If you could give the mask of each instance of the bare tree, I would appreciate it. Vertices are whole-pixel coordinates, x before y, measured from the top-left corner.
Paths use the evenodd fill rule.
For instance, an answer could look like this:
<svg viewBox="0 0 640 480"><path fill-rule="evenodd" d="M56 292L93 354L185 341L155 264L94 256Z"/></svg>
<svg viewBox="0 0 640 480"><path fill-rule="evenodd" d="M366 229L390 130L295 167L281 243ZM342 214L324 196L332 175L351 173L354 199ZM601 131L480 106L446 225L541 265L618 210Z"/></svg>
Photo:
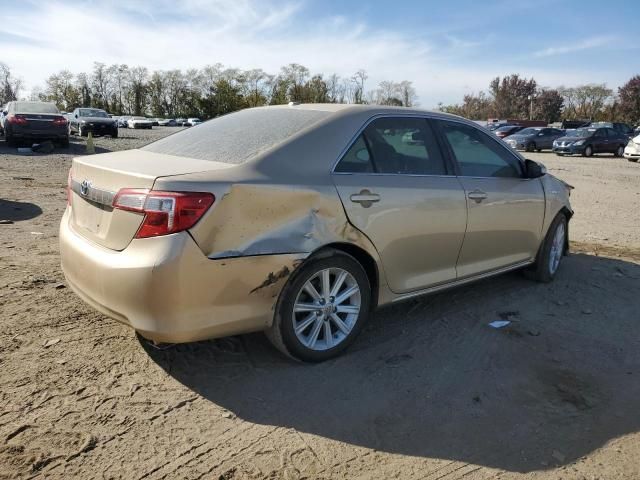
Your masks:
<svg viewBox="0 0 640 480"><path fill-rule="evenodd" d="M8 65L0 62L0 106L1 106L10 101L17 100L22 89L22 80L13 76Z"/></svg>

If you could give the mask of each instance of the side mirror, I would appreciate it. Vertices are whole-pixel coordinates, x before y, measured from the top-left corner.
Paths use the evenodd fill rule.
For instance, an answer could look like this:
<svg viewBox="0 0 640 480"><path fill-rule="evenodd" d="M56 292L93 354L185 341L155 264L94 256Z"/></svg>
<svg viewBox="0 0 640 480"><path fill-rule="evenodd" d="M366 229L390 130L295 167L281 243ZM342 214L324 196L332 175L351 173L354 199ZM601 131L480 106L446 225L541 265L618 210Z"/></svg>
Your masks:
<svg viewBox="0 0 640 480"><path fill-rule="evenodd" d="M75 114L74 117L77 118L78 118L78 114Z"/></svg>
<svg viewBox="0 0 640 480"><path fill-rule="evenodd" d="M531 179L540 177L544 176L547 172L546 168L542 164L526 158L525 163L526 177Z"/></svg>
<svg viewBox="0 0 640 480"><path fill-rule="evenodd" d="M8 114L8 110L6 110L2 111L3 116L4 115L7 115Z"/></svg>

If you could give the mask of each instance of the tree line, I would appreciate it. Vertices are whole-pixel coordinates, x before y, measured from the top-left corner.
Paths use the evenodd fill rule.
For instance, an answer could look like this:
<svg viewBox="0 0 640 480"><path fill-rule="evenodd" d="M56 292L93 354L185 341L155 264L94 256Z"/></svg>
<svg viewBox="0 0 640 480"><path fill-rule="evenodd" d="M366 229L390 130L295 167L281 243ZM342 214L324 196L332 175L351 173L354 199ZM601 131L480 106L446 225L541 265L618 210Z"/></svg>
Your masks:
<svg viewBox="0 0 640 480"><path fill-rule="evenodd" d="M65 69L48 77L42 87L36 88L31 92L30 99L54 102L62 111L71 111L77 107L91 107L100 108L116 115L150 115L156 117L191 117L210 118L248 107L282 104L290 102L313 103L371 103L402 106L416 106L418 97L411 81L383 81L375 89L365 90L368 74L363 70L356 71L350 78L336 75L311 74L307 67L295 63L283 66L277 74L271 74L259 69L243 70L235 68L227 68L221 64L210 65L200 69L150 71L144 67L121 64L107 65L96 61L91 72L74 73ZM22 84L14 85L0 96L0 104L19 97ZM6 72L10 77L10 69L5 65L0 63L0 73Z"/></svg>
<svg viewBox="0 0 640 480"><path fill-rule="evenodd" d="M502 78L496 77L490 82L488 91L465 95L461 104L445 105L439 104L438 108L443 111L474 119L500 118L505 119L509 118L542 120L549 123L567 119L598 121L622 121L634 124L640 123L640 75L634 76L615 92L604 84L588 84L571 87L544 88L539 85L534 78L526 79L516 73Z"/></svg>

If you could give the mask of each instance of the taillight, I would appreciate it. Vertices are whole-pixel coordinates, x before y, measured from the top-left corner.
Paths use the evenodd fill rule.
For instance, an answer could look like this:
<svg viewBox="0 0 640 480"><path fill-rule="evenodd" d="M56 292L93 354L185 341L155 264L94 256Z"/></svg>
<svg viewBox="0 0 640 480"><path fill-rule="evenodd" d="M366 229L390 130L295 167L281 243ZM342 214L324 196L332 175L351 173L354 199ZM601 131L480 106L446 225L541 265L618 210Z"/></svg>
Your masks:
<svg viewBox="0 0 640 480"><path fill-rule="evenodd" d="M10 124L15 125L27 125L27 119L22 115L21 115L12 114L7 116L7 120Z"/></svg>
<svg viewBox="0 0 640 480"><path fill-rule="evenodd" d="M66 126L67 124L67 120L63 117L55 117L52 123L56 126Z"/></svg>
<svg viewBox="0 0 640 480"><path fill-rule="evenodd" d="M189 229L196 224L214 202L215 198L212 193L182 192L171 192L140 189L121 189L116 195L113 201L113 208L145 214L144 219L136 234L136 238L145 238L170 234Z"/></svg>

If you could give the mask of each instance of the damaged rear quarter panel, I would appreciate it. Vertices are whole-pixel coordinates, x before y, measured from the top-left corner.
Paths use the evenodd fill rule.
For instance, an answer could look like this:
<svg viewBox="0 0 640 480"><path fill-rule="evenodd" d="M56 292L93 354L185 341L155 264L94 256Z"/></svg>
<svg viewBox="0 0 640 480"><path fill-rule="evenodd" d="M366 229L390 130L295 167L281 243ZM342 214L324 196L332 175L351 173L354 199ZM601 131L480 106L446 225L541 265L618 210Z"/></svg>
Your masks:
<svg viewBox="0 0 640 480"><path fill-rule="evenodd" d="M207 256L213 258L289 253L310 253L327 244L336 242L361 243L363 235L349 224L340 201L333 185L316 188L294 186L250 184L234 184L218 203L206 222L207 228L193 228L192 235Z"/></svg>

